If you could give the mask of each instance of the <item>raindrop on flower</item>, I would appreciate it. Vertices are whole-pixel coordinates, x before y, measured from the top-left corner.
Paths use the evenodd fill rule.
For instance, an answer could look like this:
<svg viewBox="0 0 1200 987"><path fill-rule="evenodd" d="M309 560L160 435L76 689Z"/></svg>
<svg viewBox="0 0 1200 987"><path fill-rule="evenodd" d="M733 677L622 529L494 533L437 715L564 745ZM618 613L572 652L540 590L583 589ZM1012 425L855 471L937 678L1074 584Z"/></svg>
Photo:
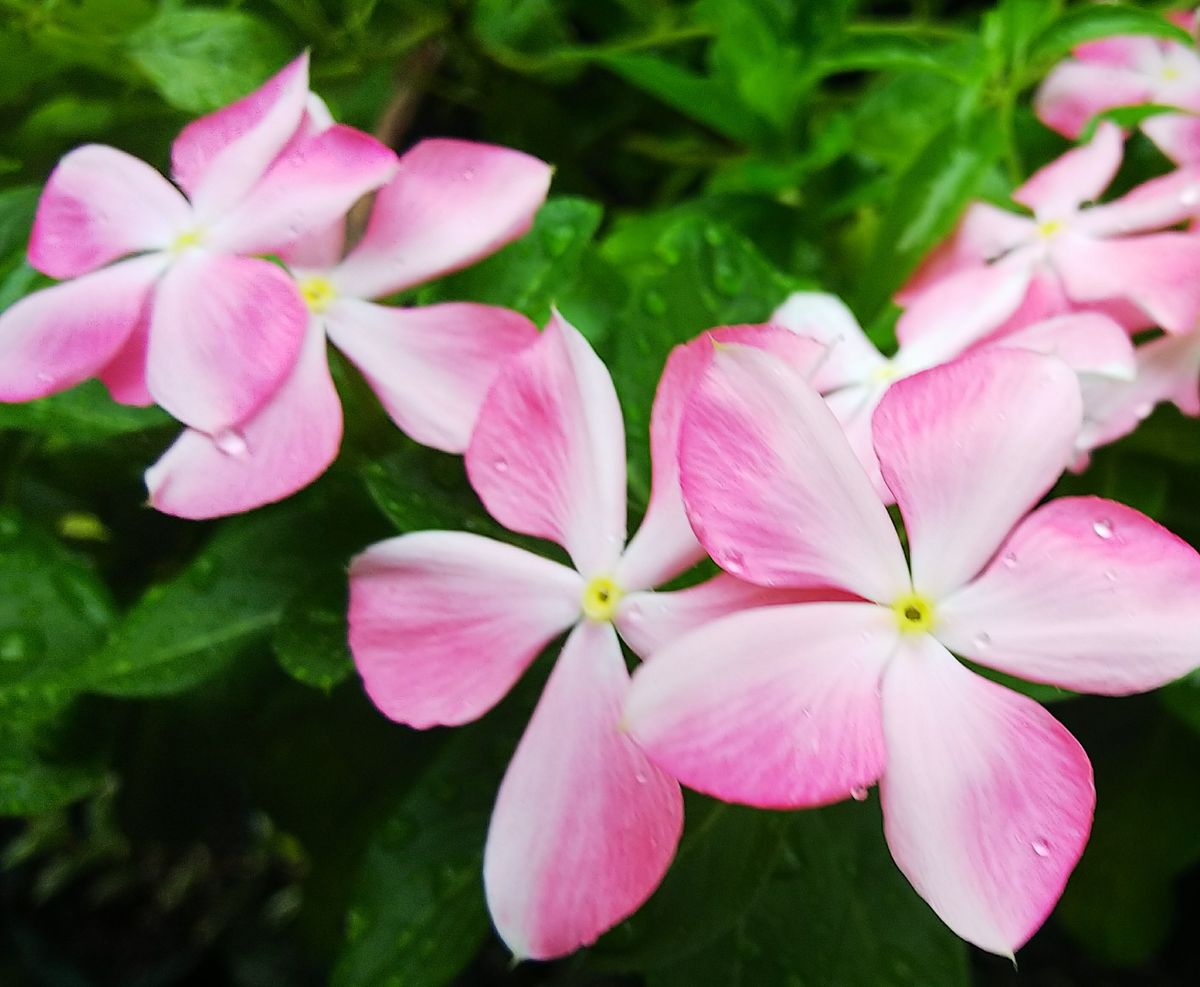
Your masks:
<svg viewBox="0 0 1200 987"><path fill-rule="evenodd" d="M1093 532L1100 538L1106 540L1111 538L1113 534L1113 526L1111 521L1107 519L1099 519L1093 522L1092 528Z"/></svg>
<svg viewBox="0 0 1200 987"><path fill-rule="evenodd" d="M856 786L851 788L850 793L851 798L859 802L867 800L868 795L868 789L863 786Z"/></svg>
<svg viewBox="0 0 1200 987"><path fill-rule="evenodd" d="M240 433L233 429L227 429L217 434L213 440L216 447L222 454L232 457L239 457L245 455L248 449L245 439Z"/></svg>
<svg viewBox="0 0 1200 987"><path fill-rule="evenodd" d="M715 559L721 567L731 574L736 575L741 575L744 571L744 558L741 552L735 549L731 549L720 553Z"/></svg>
<svg viewBox="0 0 1200 987"><path fill-rule="evenodd" d="M497 458L492 465L495 470L500 473L505 473L509 470L509 465L506 459L502 458Z"/></svg>
<svg viewBox="0 0 1200 987"><path fill-rule="evenodd" d="M1049 856L1049 846L1041 839L1035 840L1031 843L1031 848L1038 857L1044 858Z"/></svg>
<svg viewBox="0 0 1200 987"><path fill-rule="evenodd" d="M1002 563L1005 567L1010 569L1015 568L1018 562L1017 556L1012 552L1005 552L1001 559Z"/></svg>
<svg viewBox="0 0 1200 987"><path fill-rule="evenodd" d="M980 649L985 649L989 647L991 643L991 636L986 632L979 632L974 639L974 645Z"/></svg>

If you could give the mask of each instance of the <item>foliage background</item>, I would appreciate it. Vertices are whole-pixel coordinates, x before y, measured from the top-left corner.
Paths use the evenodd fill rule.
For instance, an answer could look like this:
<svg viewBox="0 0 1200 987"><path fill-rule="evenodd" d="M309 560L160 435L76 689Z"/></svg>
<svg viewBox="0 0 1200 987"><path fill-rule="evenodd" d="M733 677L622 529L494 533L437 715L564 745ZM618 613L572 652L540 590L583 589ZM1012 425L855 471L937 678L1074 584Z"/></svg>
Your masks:
<svg viewBox="0 0 1200 987"><path fill-rule="evenodd" d="M281 505L217 523L185 523L145 509L141 475L176 432L163 413L114 406L98 385L0 412L0 983L17 987L525 984L957 987L1018 982L1010 964L969 949L944 929L893 868L881 837L877 798L806 813L761 813L689 797L687 835L670 876L646 908L591 949L562 963L513 969L488 927L478 869L494 788L546 671L543 661L509 700L475 726L418 734L383 720L363 697L344 646L345 562L359 548L397 531L439 526L500 533L466 485L460 461L416 447L391 427L353 370L335 363L349 424L340 461L315 487ZM654 386L668 348L713 324L762 320L791 288L814 285L843 294L879 343L892 344L890 294L973 196L996 200L1067 145L1031 117L1029 89L1075 43L1098 35L1163 28L1150 6L1096 8L1037 0L984 3L818 0L263 0L202 6L175 0L0 0L0 308L43 283L23 259L38 188L61 153L84 141L110 142L166 169L170 140L187 119L246 93L301 48L312 48L314 84L340 118L403 147L428 134L508 143L556 163L554 193L530 235L479 266L400 300L469 299L510 305L543 322L552 302L590 337L613 370L627 416L635 513L648 491L647 417ZM1200 968L1193 932L1200 910L1200 677L1131 701L1044 695L1094 758L1100 806L1092 842L1057 912L1019 957L1023 985L1195 984ZM1061 486L1121 498L1200 545L1198 425L1162 408L1142 428ZM1150 144L1135 136L1116 191L1169 167Z"/></svg>

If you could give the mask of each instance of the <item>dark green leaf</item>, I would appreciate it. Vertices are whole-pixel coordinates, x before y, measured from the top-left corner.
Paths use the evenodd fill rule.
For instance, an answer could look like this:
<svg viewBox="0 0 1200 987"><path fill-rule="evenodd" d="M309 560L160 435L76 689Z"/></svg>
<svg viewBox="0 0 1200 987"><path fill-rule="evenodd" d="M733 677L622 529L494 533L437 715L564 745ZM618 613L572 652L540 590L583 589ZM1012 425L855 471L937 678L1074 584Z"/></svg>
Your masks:
<svg viewBox="0 0 1200 987"><path fill-rule="evenodd" d="M347 642L347 587L345 571L339 567L328 571L295 595L285 609L273 641L273 648L282 668L299 681L327 691L350 676L354 668Z"/></svg>
<svg viewBox="0 0 1200 987"><path fill-rule="evenodd" d="M181 110L198 113L214 110L247 94L283 65L293 52L287 42L270 26L253 15L241 11L209 9L174 9L167 7L153 20L130 35L127 43L130 56L167 102Z"/></svg>
<svg viewBox="0 0 1200 987"><path fill-rule="evenodd" d="M791 815L784 850L772 878L729 935L688 960L661 971L651 971L647 987L725 987L730 984L807 984L846 987L966 987L969 983L965 945L938 920L894 866L883 840L877 806L850 803Z"/></svg>
<svg viewBox="0 0 1200 987"><path fill-rule="evenodd" d="M19 429L34 432L63 445L87 443L150 429L171 427L172 419L158 407L141 408L118 404L112 400L103 384L94 379L65 392L22 404L0 404L0 428Z"/></svg>
<svg viewBox="0 0 1200 987"><path fill-rule="evenodd" d="M117 625L105 646L86 663L90 689L112 695L135 696L174 694L208 678L245 648L264 639L279 622L296 587L297 575L310 571L314 565L342 559L361 542L356 527L333 527L328 520L343 513L333 506L329 515L304 510L319 502L313 493L305 499L225 521L207 546L177 576L148 590Z"/></svg>

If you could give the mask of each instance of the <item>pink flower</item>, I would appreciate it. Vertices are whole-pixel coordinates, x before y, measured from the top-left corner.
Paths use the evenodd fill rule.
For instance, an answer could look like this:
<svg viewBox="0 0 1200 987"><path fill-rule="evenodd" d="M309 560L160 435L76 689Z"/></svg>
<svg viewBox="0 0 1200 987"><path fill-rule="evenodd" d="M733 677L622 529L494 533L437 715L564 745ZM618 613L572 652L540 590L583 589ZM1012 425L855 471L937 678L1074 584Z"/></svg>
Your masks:
<svg viewBox="0 0 1200 987"><path fill-rule="evenodd" d="M946 320L962 321L965 343L1080 308L1104 311L1132 330L1157 325L1170 332L1189 332L1200 318L1200 280L1193 275L1200 266L1200 236L1176 231L1158 232L1194 216L1200 201L1200 172L1188 168L1148 181L1114 202L1089 206L1109 184L1121 163L1123 138L1115 124L1103 123L1089 143L1069 151L1033 175L1012 197L1035 213L1031 218L981 203L969 207L953 237L934 252L895 298L907 308L897 324L897 336L907 345Z"/></svg>
<svg viewBox="0 0 1200 987"><path fill-rule="evenodd" d="M848 308L835 296L817 292L797 292L788 297L771 317L772 323L827 344L828 354L808 381L826 400L844 429L850 444L885 504L893 501L891 493L883 479L873 445L871 422L880 400L897 381L959 357L977 333L970 321L961 318L947 319L926 329L911 344L901 346L892 359L885 358L871 343ZM1082 381L1126 384L1134 379L1134 351L1125 329L1101 313L1077 312L1041 321L993 340L973 344L972 349L988 345L1014 347L1057 356L1079 374Z"/></svg>
<svg viewBox="0 0 1200 987"><path fill-rule="evenodd" d="M350 580L350 644L367 692L386 716L418 728L472 721L494 706L552 638L570 632L501 785L485 850L484 875L488 904L500 935L519 958L547 958L570 953L634 911L657 886L673 855L682 824L682 800L676 782L654 766L617 726L630 681L616 631L637 651L661 647L673 636L737 608L789 597L723 576L679 593L653 593L650 588L684 571L704 555L683 514L674 454L683 399L713 351L707 338L675 351L661 380L652 415L653 490L645 521L626 547L626 473L623 421L610 376L580 334L556 314L539 340L509 361L486 397L465 458L472 484L492 515L511 530L553 541L567 550L571 567L484 537L458 532L418 532L376 544L354 560ZM785 332L733 328L724 335L762 340L805 367L821 347Z"/></svg>
<svg viewBox="0 0 1200 987"><path fill-rule="evenodd" d="M289 377L256 413L221 433L189 428L145 475L152 505L165 512L195 519L244 511L290 495L320 475L337 455L342 433L342 412L326 358L326 335L359 368L396 424L416 441L450 452L463 452L486 390L505 359L538 337L535 325L509 309L470 303L449 303L416 308L388 307L370 302L472 263L526 232L546 195L552 170L544 162L514 150L464 141L435 139L421 142L401 157L395 177L377 196L364 238L342 259L344 232L340 222L282 249L308 308L306 344Z"/></svg>
<svg viewBox="0 0 1200 987"><path fill-rule="evenodd" d="M1184 415L1200 418L1200 330L1186 335L1163 335L1139 346L1135 352L1136 372L1130 381L1089 381L1083 387L1087 411L1079 448L1085 452L1131 434L1161 401L1174 403ZM1074 465L1081 469L1088 462L1085 456Z"/></svg>
<svg viewBox="0 0 1200 987"><path fill-rule="evenodd" d="M1150 104L1175 107L1188 112L1158 114L1140 122L1141 130L1178 164L1200 161L1200 91L1200 57L1194 49L1176 42L1145 36L1119 36L1081 45L1074 50L1074 58L1063 61L1046 77L1035 98L1035 111L1044 124L1072 139L1077 139L1095 114L1115 108ZM1180 25L1194 32L1193 17Z"/></svg>
<svg viewBox="0 0 1200 987"><path fill-rule="evenodd" d="M1190 670L1200 659L1200 556L1185 543L1134 510L1097 498L1061 498L1024 515L1056 480L1073 450L1082 414L1075 375L1058 359L1012 349L990 349L900 381L884 396L874 417L874 441L882 472L899 505L909 540L911 568L893 526L826 405L800 375L766 353L729 346L692 394L681 431L681 478L689 515L702 542L726 571L763 586L791 589L827 583L859 600L753 609L718 620L657 652L635 674L624 717L629 731L656 763L683 783L723 799L768 807L816 806L864 794L879 780L887 840L898 866L937 913L957 934L989 951L1011 955L1046 919L1086 843L1095 802L1091 767L1077 741L1037 703L969 671L951 652L1012 675L1073 690L1118 695L1154 688Z"/></svg>
<svg viewBox="0 0 1200 987"><path fill-rule="evenodd" d="M173 144L173 175L186 197L145 163L111 147L88 145L67 154L52 173L40 199L29 248L29 261L41 272L67 281L23 299L0 316L0 400L21 401L43 396L99 375L118 401L137 404L156 402L191 427L217 436L251 417L278 388L297 361L308 316L293 283L276 264L244 255L268 253L336 220L364 193L385 183L395 171L395 154L367 135L339 125L309 136L302 125L309 100L306 56L302 56L245 99L187 126Z"/></svg>

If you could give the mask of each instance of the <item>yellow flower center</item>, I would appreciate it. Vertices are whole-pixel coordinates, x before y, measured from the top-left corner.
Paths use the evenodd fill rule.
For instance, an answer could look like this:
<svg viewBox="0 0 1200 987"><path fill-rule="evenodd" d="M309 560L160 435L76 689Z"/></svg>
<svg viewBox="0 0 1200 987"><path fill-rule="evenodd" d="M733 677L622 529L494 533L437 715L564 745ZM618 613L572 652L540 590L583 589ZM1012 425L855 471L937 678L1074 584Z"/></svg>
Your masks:
<svg viewBox="0 0 1200 987"><path fill-rule="evenodd" d="M1167 65L1160 70L1159 76L1162 81L1169 82L1175 81L1182 77L1183 72L1177 66Z"/></svg>
<svg viewBox="0 0 1200 987"><path fill-rule="evenodd" d="M307 306L312 313L317 314L324 312L337 296L336 290L328 278L321 276L312 276L297 282L300 292Z"/></svg>
<svg viewBox="0 0 1200 987"><path fill-rule="evenodd" d="M186 231L178 235L171 245L170 250L174 253L181 253L193 247L199 246L203 242L204 236L203 230L199 228L196 228Z"/></svg>
<svg viewBox="0 0 1200 987"><path fill-rule="evenodd" d="M584 590L581 604L584 615L590 620L601 622L611 621L624 594L620 587L608 576L597 576L588 582Z"/></svg>
<svg viewBox="0 0 1200 987"><path fill-rule="evenodd" d="M927 599L919 594L913 593L900 598L893 604L892 608L896 616L901 631L907 633L924 633L930 631L934 623L934 612L932 603Z"/></svg>
<svg viewBox="0 0 1200 987"><path fill-rule="evenodd" d="M1049 239L1062 232L1066 225L1064 221L1060 219L1053 219L1040 223L1037 228L1037 232L1043 239Z"/></svg>
<svg viewBox="0 0 1200 987"><path fill-rule="evenodd" d="M898 378L899 372L897 368L891 362L887 362L875 369L871 374L872 380L879 383L884 383L892 381Z"/></svg>

